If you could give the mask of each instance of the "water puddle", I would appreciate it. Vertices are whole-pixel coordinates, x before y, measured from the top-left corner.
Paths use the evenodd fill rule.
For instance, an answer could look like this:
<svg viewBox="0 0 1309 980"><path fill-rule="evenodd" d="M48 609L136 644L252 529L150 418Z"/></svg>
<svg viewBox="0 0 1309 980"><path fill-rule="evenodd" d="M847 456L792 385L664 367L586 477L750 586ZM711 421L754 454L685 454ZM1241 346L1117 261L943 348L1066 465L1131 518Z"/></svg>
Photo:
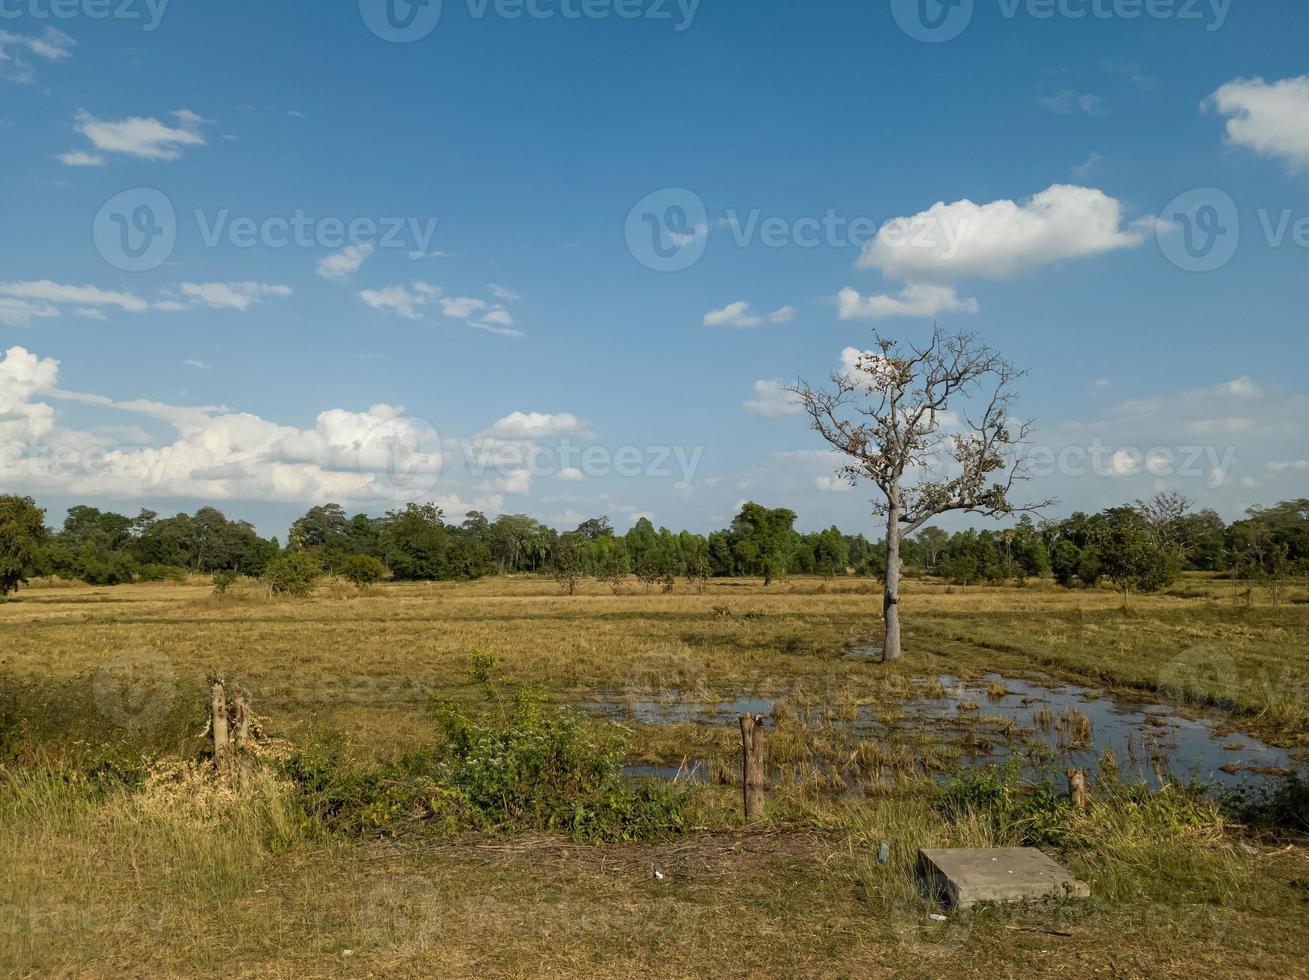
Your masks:
<svg viewBox="0 0 1309 980"><path fill-rule="evenodd" d="M1169 705L1115 699L1095 689L1051 682L1047 685L990 674L971 684L946 675L919 683L903 701L814 706L810 697L803 706L790 704L785 697L734 692L726 695L665 691L641 697L603 691L574 705L607 720L646 725L736 726L740 714L762 714L773 723L834 727L852 739L911 749L911 754L936 760L934 769L954 758L964 766L983 766L1019 756L1028 775L1039 776L1058 769L1082 769L1095 776L1107 757L1124 780L1159 786L1168 778L1195 779L1226 786L1247 785L1303 768L1284 750L1268 745L1250 735L1223 729L1216 721L1182 718ZM708 767L702 759L689 766L629 766L628 774L700 782L708 779Z"/></svg>
<svg viewBox="0 0 1309 980"><path fill-rule="evenodd" d="M1230 786L1282 774L1299 768L1288 753L1244 733L1222 732L1215 722L1180 717L1166 704L1118 700L1094 689L1069 685L1046 686L991 674L971 686L948 676L938 679L941 694L929 683L929 696L911 699L905 706L914 727L956 732L965 752L960 760L971 766L1000 761L1017 752L1026 755L1033 769L1047 768L1050 762L1096 774L1108 751L1123 778L1159 785L1166 776L1207 781Z"/></svg>

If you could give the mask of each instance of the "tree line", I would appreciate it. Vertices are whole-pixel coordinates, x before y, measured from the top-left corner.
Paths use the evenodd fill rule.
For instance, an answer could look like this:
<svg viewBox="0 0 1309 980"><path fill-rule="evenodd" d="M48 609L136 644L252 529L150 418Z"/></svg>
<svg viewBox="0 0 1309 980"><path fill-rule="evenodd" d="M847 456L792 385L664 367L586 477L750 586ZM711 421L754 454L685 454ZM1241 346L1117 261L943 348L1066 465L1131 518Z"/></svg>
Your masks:
<svg viewBox="0 0 1309 980"><path fill-rule="evenodd" d="M571 591L586 576L611 583L616 590L633 575L648 588L670 588L679 577L700 585L715 577L757 576L766 584L787 575L884 576L887 566L887 544L831 527L810 534L795 530L796 512L747 502L727 528L706 534L658 528L645 516L620 535L605 515L592 518L563 533L527 515L488 516L473 510L453 524L435 504L411 504L383 515L349 514L338 504L315 505L291 525L285 546L211 507L166 518L146 509L133 517L82 505L70 508L60 529L46 528L44 512L28 497L0 496L0 592L7 593L29 577L54 577L106 585L217 573L264 577L272 565L276 574L339 575L364 583L386 577L398 580L470 580L498 574L549 574ZM1235 578L1274 584L1292 575L1309 573L1309 498L1249 510L1244 518L1228 525L1213 510L1196 510L1181 494L1165 493L1090 515L1079 512L1061 520L1036 521L1028 514L1002 530L969 529L951 533L930 525L900 543L900 559L910 573L935 575L959 585L1049 579L1068 588L1095 587L1106 580L1126 593L1155 591L1171 584L1182 570L1224 571ZM296 568L274 563L295 556Z"/></svg>

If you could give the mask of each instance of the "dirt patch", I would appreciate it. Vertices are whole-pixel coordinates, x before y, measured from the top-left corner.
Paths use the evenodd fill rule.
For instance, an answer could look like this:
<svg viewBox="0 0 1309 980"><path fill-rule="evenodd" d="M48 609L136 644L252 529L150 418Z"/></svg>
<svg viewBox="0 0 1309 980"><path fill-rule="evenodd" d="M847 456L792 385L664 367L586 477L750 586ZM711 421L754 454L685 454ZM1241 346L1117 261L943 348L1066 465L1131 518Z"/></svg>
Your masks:
<svg viewBox="0 0 1309 980"><path fill-rule="evenodd" d="M469 833L451 841L418 846L390 843L373 845L372 858L384 862L389 857L401 860L420 854L488 865L522 865L560 871L654 877L656 870L668 878L695 880L717 880L761 875L777 864L825 861L833 852L834 840L813 830L773 830L742 830L699 834L663 842L599 845L579 844L554 835L525 835L502 840Z"/></svg>

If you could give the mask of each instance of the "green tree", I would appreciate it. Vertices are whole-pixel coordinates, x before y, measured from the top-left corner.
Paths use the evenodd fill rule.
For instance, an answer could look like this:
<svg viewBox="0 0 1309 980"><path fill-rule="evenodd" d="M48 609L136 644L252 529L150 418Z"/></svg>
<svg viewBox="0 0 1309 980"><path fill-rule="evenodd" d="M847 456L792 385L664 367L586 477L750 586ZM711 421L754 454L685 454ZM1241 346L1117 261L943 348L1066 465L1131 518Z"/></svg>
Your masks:
<svg viewBox="0 0 1309 980"><path fill-rule="evenodd" d="M48 532L44 523L45 511L37 507L33 498L12 496L0 496L0 600L27 583L29 575L33 573Z"/></svg>
<svg viewBox="0 0 1309 980"><path fill-rule="evenodd" d="M1123 593L1123 609L1127 608L1129 595L1132 591L1145 592L1159 591L1176 579L1177 563L1173 555L1158 544L1149 529L1139 517L1130 513L1115 516L1109 531L1101 538L1096 550L1103 573Z"/></svg>
<svg viewBox="0 0 1309 980"><path fill-rule="evenodd" d="M788 569L787 560L794 548L797 536L793 526L797 516L794 511L784 508L770 509L753 502L747 502L733 521L729 534L738 570L746 574L762 575L765 586L770 585L774 578L785 574Z"/></svg>

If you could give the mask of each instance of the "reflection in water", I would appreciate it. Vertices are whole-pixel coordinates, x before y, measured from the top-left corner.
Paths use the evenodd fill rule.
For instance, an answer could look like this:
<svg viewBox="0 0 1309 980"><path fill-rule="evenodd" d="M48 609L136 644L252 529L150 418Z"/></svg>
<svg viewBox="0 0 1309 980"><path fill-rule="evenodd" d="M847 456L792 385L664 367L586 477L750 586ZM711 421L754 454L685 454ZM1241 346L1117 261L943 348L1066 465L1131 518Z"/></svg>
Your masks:
<svg viewBox="0 0 1309 980"><path fill-rule="evenodd" d="M1078 768L1097 775L1102 765L1112 765L1123 779L1158 786L1168 777L1196 779L1228 786L1254 783L1269 776L1300 768L1284 750L1272 747L1245 733L1219 732L1214 722L1179 717L1167 705L1114 699L1095 689L1061 684L1044 685L992 674L971 685L950 676L929 679L912 690L899 708L868 702L841 713L792 705L784 698L737 692L721 698L701 691L691 696L673 689L639 697L603 691L576 706L608 719L647 725L735 725L739 716L748 713L802 724L834 726L858 740L912 747L916 753L938 756L956 754L961 765L980 766L1022 756L1029 775L1040 776L1056 768ZM708 766L701 760L689 765L628 767L629 774L699 781L708 779Z"/></svg>

